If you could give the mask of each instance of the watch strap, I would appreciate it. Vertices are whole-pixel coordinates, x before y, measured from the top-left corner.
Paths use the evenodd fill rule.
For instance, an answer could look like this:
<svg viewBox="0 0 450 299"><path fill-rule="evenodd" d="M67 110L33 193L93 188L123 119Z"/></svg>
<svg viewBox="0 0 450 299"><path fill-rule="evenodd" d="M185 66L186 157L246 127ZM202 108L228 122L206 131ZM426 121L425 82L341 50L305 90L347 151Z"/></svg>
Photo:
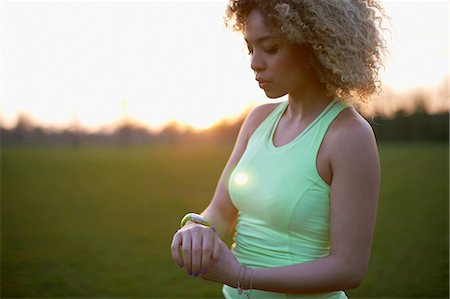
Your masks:
<svg viewBox="0 0 450 299"><path fill-rule="evenodd" d="M187 213L182 219L180 223L180 228L181 228L189 221L191 221L195 223L201 224L208 227L211 227L211 225L207 219L207 218L201 215L194 213Z"/></svg>

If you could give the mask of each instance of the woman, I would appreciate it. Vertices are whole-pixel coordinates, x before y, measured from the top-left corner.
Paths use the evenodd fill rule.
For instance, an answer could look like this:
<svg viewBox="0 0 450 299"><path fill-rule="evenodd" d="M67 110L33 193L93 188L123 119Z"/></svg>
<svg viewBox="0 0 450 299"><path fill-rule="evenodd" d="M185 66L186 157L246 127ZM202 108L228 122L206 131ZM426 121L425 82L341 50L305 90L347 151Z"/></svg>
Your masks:
<svg viewBox="0 0 450 299"><path fill-rule="evenodd" d="M343 290L359 287L368 265L375 222L380 180L380 170L376 141L371 127L350 104L348 100L361 101L379 90L378 70L381 65L381 54L384 50L384 42L379 29L384 10L377 1L347 0L230 0L227 11L227 24L243 34L251 56L251 67L260 86L269 98L278 98L287 94L288 100L279 104L268 104L257 107L249 114L243 124L231 156L221 176L211 203L200 215L188 215L183 218L180 230L175 233L171 247L173 259L191 275L224 284L223 291L225 298L240 298L246 293L254 298L347 298ZM234 242L230 251L222 241L235 228Z"/></svg>

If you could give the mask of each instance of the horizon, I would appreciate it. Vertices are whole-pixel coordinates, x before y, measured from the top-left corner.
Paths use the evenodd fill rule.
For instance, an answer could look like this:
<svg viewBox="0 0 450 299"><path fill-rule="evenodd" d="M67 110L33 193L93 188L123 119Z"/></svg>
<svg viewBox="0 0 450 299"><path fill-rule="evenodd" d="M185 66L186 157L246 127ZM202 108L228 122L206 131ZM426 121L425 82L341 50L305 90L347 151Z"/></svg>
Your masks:
<svg viewBox="0 0 450 299"><path fill-rule="evenodd" d="M58 126L46 126L35 121L28 114L19 114L16 123L9 127L4 126L0 120L0 129L10 130L14 130L20 122L33 129L38 128L48 133L60 133L66 131L74 131L84 134L114 134L123 127L128 127L139 130L144 129L150 134L159 134L168 128L175 128L179 133L188 132L198 134L209 131L214 130L222 125L233 125L244 120L246 116L252 107L250 107L239 114L229 118L221 118L210 126L203 128L198 128L186 123L181 123L176 120L170 121L158 127L153 127L127 116L110 123L92 129L84 126L76 120L72 120L72 122ZM407 90L397 94L404 100L408 98L413 98L420 100L410 103L412 105L399 105L389 106L388 111L378 110L371 114L370 109L379 109L376 104L376 100L383 101L390 101L387 97L374 100L358 111L368 120L377 117L388 120L401 116L411 117L418 113L424 113L430 116L445 114L450 113L450 106L447 102L441 103L440 109L436 110L430 109L426 102L421 101L434 96L429 90L417 89L415 90ZM387 89L391 96L395 91Z"/></svg>

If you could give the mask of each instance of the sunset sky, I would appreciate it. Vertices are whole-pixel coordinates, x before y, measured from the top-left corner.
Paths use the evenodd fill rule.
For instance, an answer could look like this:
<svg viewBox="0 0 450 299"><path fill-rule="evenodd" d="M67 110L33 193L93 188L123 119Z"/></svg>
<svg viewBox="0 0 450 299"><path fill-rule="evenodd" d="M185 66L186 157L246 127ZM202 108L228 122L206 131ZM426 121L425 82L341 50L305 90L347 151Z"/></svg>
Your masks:
<svg viewBox="0 0 450 299"><path fill-rule="evenodd" d="M1 123L7 127L14 126L18 113L25 113L40 125L62 127L74 121L91 130L114 124L126 116L152 128L174 121L203 129L224 118L232 118L252 106L270 101L259 88L249 65L249 58L239 36L223 27L223 17L226 1L5 1L1 1ZM386 60L386 70L383 76L384 85L401 92L420 86L431 89L442 84L449 72L449 9L447 1L382 1L392 20L393 31L390 56Z"/></svg>

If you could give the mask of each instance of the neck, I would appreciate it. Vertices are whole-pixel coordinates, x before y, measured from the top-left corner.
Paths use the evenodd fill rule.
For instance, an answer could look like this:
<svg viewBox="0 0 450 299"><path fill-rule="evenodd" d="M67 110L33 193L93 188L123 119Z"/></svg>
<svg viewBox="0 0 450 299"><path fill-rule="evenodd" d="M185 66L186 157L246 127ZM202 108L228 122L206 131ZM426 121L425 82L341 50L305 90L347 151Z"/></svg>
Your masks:
<svg viewBox="0 0 450 299"><path fill-rule="evenodd" d="M333 99L333 97L327 96L324 88L305 88L305 89L289 93L289 104L288 108L286 112L286 117L289 122L301 122L301 121L316 117ZM315 87L321 87L320 85Z"/></svg>

